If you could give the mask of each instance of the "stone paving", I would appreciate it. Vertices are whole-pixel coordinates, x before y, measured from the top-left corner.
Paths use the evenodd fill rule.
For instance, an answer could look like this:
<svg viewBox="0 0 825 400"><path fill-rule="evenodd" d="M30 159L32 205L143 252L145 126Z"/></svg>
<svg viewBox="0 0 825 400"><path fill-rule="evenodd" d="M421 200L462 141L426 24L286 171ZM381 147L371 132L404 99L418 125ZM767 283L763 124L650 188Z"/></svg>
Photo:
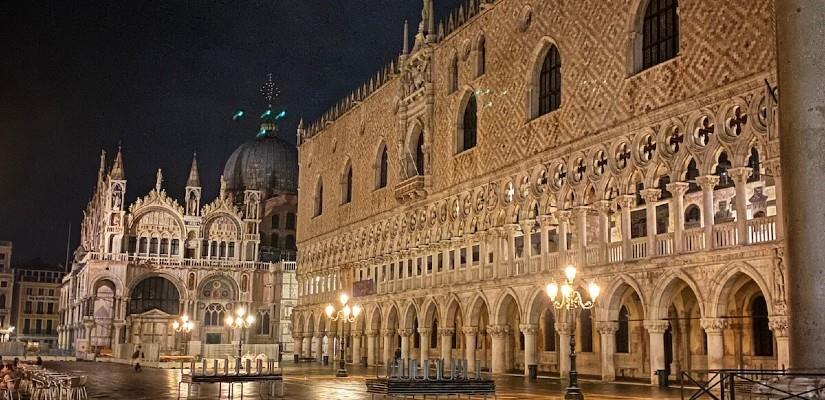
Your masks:
<svg viewBox="0 0 825 400"><path fill-rule="evenodd" d="M78 375L87 375L89 397L93 399L129 399L133 400L156 399L176 399L180 370L144 368L142 372L136 373L129 365L91 362L46 363L48 368ZM321 367L316 364L299 364L285 363L284 367L286 399L305 400L359 400L372 398L365 391L364 378L378 374L378 369L353 368L349 378L334 378L335 367ZM563 381L551 378L540 378L536 381L529 381L520 376L507 375L496 378L499 400L522 399L561 399L563 395ZM679 388L663 390L646 385L625 383L603 384L584 380L582 386L586 399L681 399ZM193 391L191 399L214 399L218 397L217 385L201 385L200 392ZM255 385L245 385L244 398L259 398L259 393ZM236 386L235 398L240 398L240 386ZM226 398L226 386L221 397ZM273 397L264 395L267 399Z"/></svg>

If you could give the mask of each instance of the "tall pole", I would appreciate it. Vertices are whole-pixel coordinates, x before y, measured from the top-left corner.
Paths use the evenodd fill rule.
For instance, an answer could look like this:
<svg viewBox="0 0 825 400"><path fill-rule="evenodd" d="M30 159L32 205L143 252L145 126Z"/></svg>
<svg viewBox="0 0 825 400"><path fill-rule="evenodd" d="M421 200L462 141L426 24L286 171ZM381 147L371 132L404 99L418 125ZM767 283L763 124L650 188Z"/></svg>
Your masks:
<svg viewBox="0 0 825 400"><path fill-rule="evenodd" d="M575 346L575 335L576 330L575 310L569 310L568 313L571 325L570 334L570 360L569 383L565 393L564 400L579 400L584 399L583 395L577 383L576 357Z"/></svg>
<svg viewBox="0 0 825 400"><path fill-rule="evenodd" d="M822 211L821 200L825 195L825 156L825 79L822 74L825 63L825 5L821 0L775 0L778 68L781 175L785 193L793 194L784 196L785 227L792 227L785 232L788 287L788 307L790 311L789 342L790 367L794 369L822 368L825 351L825 331L821 326L822 316L825 312L825 245L825 215Z"/></svg>

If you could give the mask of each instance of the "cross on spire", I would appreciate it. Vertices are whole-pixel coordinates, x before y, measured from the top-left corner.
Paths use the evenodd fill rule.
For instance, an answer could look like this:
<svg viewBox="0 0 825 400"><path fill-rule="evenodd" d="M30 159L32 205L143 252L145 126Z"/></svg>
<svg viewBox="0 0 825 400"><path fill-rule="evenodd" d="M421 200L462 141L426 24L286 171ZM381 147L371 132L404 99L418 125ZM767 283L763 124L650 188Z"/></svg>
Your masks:
<svg viewBox="0 0 825 400"><path fill-rule="evenodd" d="M272 73L268 73L267 77L268 77L267 81L261 86L260 91L261 94L267 102L269 108L271 108L273 102L280 94L280 90L274 82L272 77Z"/></svg>

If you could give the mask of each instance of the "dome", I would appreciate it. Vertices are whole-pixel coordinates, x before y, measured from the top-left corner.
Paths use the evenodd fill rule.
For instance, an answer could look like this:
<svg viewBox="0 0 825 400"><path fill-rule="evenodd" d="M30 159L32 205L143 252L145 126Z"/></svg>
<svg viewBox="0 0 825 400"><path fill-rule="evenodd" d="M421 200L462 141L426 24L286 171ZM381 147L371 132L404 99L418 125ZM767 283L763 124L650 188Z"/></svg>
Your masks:
<svg viewBox="0 0 825 400"><path fill-rule="evenodd" d="M232 153L226 163L223 175L226 180L228 190L237 192L249 189L262 190L267 198L275 194L297 194L298 162L297 148L288 142L274 135L259 135L256 139L243 143Z"/></svg>

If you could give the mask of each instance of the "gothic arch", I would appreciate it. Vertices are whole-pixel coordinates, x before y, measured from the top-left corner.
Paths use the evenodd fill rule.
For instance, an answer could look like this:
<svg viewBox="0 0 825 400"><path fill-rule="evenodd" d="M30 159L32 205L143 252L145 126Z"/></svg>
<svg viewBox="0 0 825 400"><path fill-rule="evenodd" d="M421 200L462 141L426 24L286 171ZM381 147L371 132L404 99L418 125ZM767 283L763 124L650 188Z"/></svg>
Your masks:
<svg viewBox="0 0 825 400"><path fill-rule="evenodd" d="M482 307L486 307L489 313L490 311L489 302L483 292L478 294L477 294L469 304L470 304L466 311L466 320L468 325L473 326L472 324L479 318Z"/></svg>
<svg viewBox="0 0 825 400"><path fill-rule="evenodd" d="M115 293L115 296L118 296L127 294L125 290L124 285L121 279L113 274L107 273L96 277L90 286L92 293L96 293L99 287L105 284L105 281L109 281ZM134 284L130 287L130 291L134 285Z"/></svg>
<svg viewBox="0 0 825 400"><path fill-rule="evenodd" d="M417 305L414 301L409 301L404 309L400 327L402 329L412 329L416 321L420 315L420 311Z"/></svg>
<svg viewBox="0 0 825 400"><path fill-rule="evenodd" d="M431 326L434 319L438 320L440 324L442 320L439 304L433 298L428 298L424 303L420 309L423 310L423 314L418 315L419 320L419 326L423 327L427 327Z"/></svg>
<svg viewBox="0 0 825 400"><path fill-rule="evenodd" d="M706 315L706 303L702 296L699 287L693 279L682 271L673 271L662 276L658 281L654 288L649 308L649 318L653 320L661 320L668 317L668 308L670 303L679 291L685 286L689 287L696 299L699 307L700 315Z"/></svg>
<svg viewBox="0 0 825 400"><path fill-rule="evenodd" d="M638 295L641 305L643 315L648 316L648 302L638 282L632 277L626 274L621 273L612 281L611 285L607 287L599 304L594 315L598 320L607 321L616 321L619 317L619 312L622 306L622 299L628 290L632 290Z"/></svg>
<svg viewBox="0 0 825 400"><path fill-rule="evenodd" d="M522 318L522 307L518 301L518 297L512 288L508 287L499 296L492 315L496 317L490 319L498 324L507 324L507 317L505 307L511 304L515 306L515 309L519 318Z"/></svg>
<svg viewBox="0 0 825 400"><path fill-rule="evenodd" d="M730 292L738 281L744 276L754 282L762 293L767 303L769 312L773 315L773 293L768 289L769 287L763 277L754 267L742 262L736 262L719 269L720 273L716 275L712 281L711 297L710 308L707 317L720 317L726 310Z"/></svg>
<svg viewBox="0 0 825 400"><path fill-rule="evenodd" d="M556 316L557 312L553 306L544 288L539 287L533 289L531 293L527 298L526 312L524 322L528 324L538 324L540 317L545 310L548 310Z"/></svg>
<svg viewBox="0 0 825 400"><path fill-rule="evenodd" d="M560 59L564 60L562 48L555 39L549 36L543 36L535 47L528 59L533 61L528 69L525 81L527 83L525 104L526 102L526 114L528 120L539 117L539 97L540 93L539 86L539 81L543 63L548 51L553 47L557 49ZM564 99L564 64L562 61L560 69L562 76L562 94L561 98Z"/></svg>
<svg viewBox="0 0 825 400"><path fill-rule="evenodd" d="M463 89L461 89L461 93L457 103L457 108L455 112L455 130L453 136L453 143L452 154L457 154L467 150L478 145L478 130L476 130L475 145L468 147L464 144L464 128L465 111L470 101L475 95L475 89L469 85L465 85ZM476 129L478 126L478 122L480 115L480 109L477 104L477 98L476 101Z"/></svg>

